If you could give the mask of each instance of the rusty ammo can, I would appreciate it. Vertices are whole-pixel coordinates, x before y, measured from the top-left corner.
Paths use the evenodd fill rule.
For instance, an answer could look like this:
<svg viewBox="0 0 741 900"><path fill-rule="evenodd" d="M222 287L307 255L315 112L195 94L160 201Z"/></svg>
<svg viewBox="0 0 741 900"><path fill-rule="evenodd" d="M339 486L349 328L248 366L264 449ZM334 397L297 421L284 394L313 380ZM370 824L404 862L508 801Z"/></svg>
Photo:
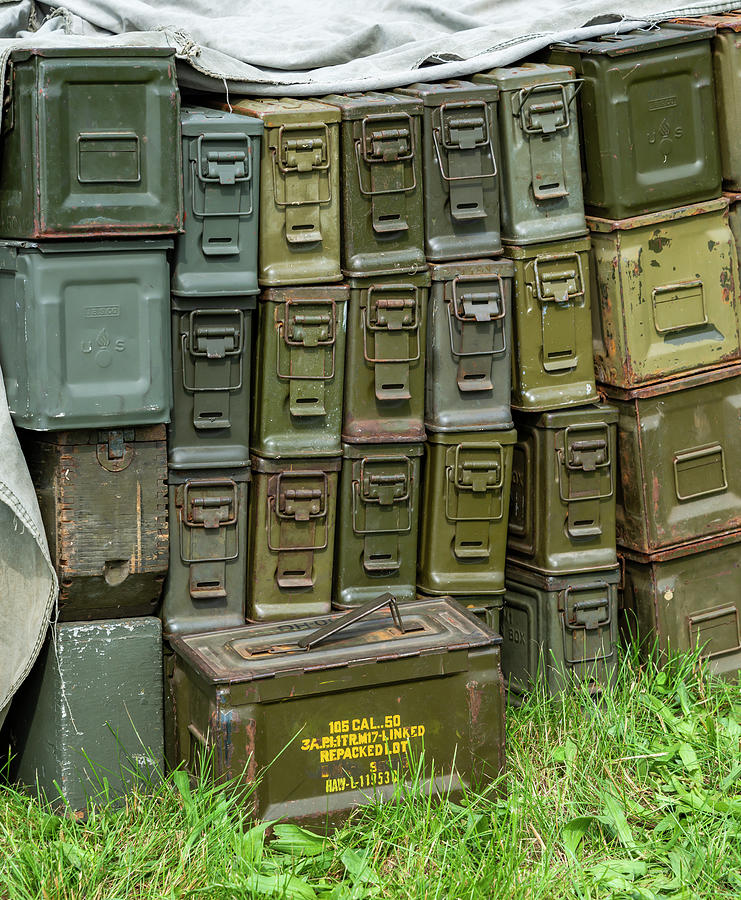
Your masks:
<svg viewBox="0 0 741 900"><path fill-rule="evenodd" d="M359 805L389 800L414 777L415 764L424 750L424 769L430 794L458 801L469 790L481 789L500 774L504 763L504 698L499 656L500 638L450 600L410 603L399 609L389 594L345 614L267 624L174 640L175 662L168 689L176 715L173 762L184 761L189 772L197 769L201 751L211 749L217 778L241 777L247 785L255 784L250 813L265 821L285 819L321 830L342 823ZM391 615L381 608L392 602Z"/></svg>
<svg viewBox="0 0 741 900"><path fill-rule="evenodd" d="M272 621L300 616L316 616L329 612L331 605L338 476L342 461L338 458L267 459L252 455L253 488L250 509L247 574L248 584L247 618L252 621Z"/></svg>
<svg viewBox="0 0 741 900"><path fill-rule="evenodd" d="M499 205L499 180L498 89L492 85L477 85L470 82L455 80L431 84L418 83L398 90L398 94L413 96L423 103L422 135L423 155L425 250L428 262L492 256L501 252Z"/></svg>
<svg viewBox="0 0 741 900"><path fill-rule="evenodd" d="M625 220L588 219L593 247L595 283L592 308L595 365L598 381L624 388L739 359L740 352L738 319L739 287L737 252L728 219L728 199L720 199Z"/></svg>
<svg viewBox="0 0 741 900"><path fill-rule="evenodd" d="M21 443L37 495L53 563L59 578L59 621L66 621L151 615L156 612L168 566L169 544L166 491L167 463L164 425L116 430L83 430L48 433L20 432Z"/></svg>
<svg viewBox="0 0 741 900"><path fill-rule="evenodd" d="M377 596L380 590L390 590L399 603L414 600L415 594L422 444L344 444L337 516L337 534L335 560L335 589L333 605L341 609L359 606Z"/></svg>
<svg viewBox="0 0 741 900"><path fill-rule="evenodd" d="M258 336L255 349L255 383L252 410L252 450L261 456L270 458L339 456L345 364L347 306L349 290L346 285L318 286L265 289L258 301Z"/></svg>
<svg viewBox="0 0 741 900"><path fill-rule="evenodd" d="M425 397L425 426L428 431L461 431L512 427L510 407L511 382L512 302L511 298L514 267L510 261L502 259L450 262L430 266L432 285L428 304Z"/></svg>

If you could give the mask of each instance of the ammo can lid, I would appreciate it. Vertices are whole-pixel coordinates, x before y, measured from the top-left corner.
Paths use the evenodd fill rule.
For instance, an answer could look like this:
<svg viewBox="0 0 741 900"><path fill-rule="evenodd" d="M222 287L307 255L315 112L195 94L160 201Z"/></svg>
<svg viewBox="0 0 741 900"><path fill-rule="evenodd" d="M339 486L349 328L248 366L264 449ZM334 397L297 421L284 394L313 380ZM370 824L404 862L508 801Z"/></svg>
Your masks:
<svg viewBox="0 0 741 900"><path fill-rule="evenodd" d="M587 39L571 43L556 43L551 46L551 51L566 51L584 55L599 55L613 57L618 57L633 53L645 52L682 43L711 39L716 31L712 28L704 28L681 24L667 24L646 30L637 29L619 34L608 34L598 38Z"/></svg>
<svg viewBox="0 0 741 900"><path fill-rule="evenodd" d="M448 652L487 648L501 644L502 640L466 610L447 598L409 602L398 607L405 632L398 629L388 609L384 608L346 627L309 649L299 647L299 641L308 638L331 623L337 623L347 613L312 619L300 619L255 625L173 639L169 642L176 654L185 660L210 684L239 684L295 672L307 672L420 657L419 677L445 674L435 657ZM329 681L326 693L343 689ZM396 677L392 666L387 669L389 682L395 681ZM359 680L354 686L363 686Z"/></svg>
<svg viewBox="0 0 741 900"><path fill-rule="evenodd" d="M342 457L346 459L361 459L366 458L371 460L380 457L390 458L413 457L422 457L424 450L424 442L410 443L393 442L368 444L370 443L356 444L342 442Z"/></svg>
<svg viewBox="0 0 741 900"><path fill-rule="evenodd" d="M618 546L617 550L619 560L642 564L660 563L719 549L741 542L741 530L735 530L725 532L665 549L649 553L644 553L628 548Z"/></svg>
<svg viewBox="0 0 741 900"><path fill-rule="evenodd" d="M181 131L183 136L192 137L198 136L206 132L230 133L239 132L251 135L261 135L264 129L262 119L230 113L225 110L205 107L183 106L181 110Z"/></svg>
<svg viewBox="0 0 741 900"><path fill-rule="evenodd" d="M299 123L323 123L332 124L340 121L340 114L334 106L313 99L281 98L268 98L260 99L244 98L231 103L233 112L237 114L256 117L262 119L266 128Z"/></svg>
<svg viewBox="0 0 741 900"><path fill-rule="evenodd" d="M459 276L480 276L484 279L488 276L494 277L498 275L504 277L512 277L514 273L514 265L510 259L493 259L467 260L430 264L430 274L432 281L450 281Z"/></svg>
<svg viewBox="0 0 741 900"><path fill-rule="evenodd" d="M108 46L102 47L76 47L36 48L19 48L11 51L10 57L14 63L34 57L51 58L84 58L88 57L99 58L156 57L160 58L175 57L176 50L172 47L162 46L149 46L133 46L121 47Z"/></svg>
<svg viewBox="0 0 741 900"><path fill-rule="evenodd" d="M168 465L167 482L169 486L196 482L203 487L225 485L232 483L250 482L251 476L249 461L245 467L220 467L218 472L210 468L189 468L175 469Z"/></svg>
<svg viewBox="0 0 741 900"><path fill-rule="evenodd" d="M530 62L516 66L495 68L491 71L474 75L472 80L476 83L487 84L496 84L500 91L515 90L542 84L555 83L566 83L576 80L575 71L571 66Z"/></svg>
<svg viewBox="0 0 741 900"><path fill-rule="evenodd" d="M582 252L588 252L591 247L591 241L588 234L583 237L579 237L563 240L523 245L505 244L503 250L504 256L513 260L526 260L540 258L554 254L558 254Z"/></svg>
<svg viewBox="0 0 741 900"><path fill-rule="evenodd" d="M20 439L26 444L33 444L39 442L54 444L60 446L70 445L75 446L106 444L112 438L116 440L120 438L122 444L133 443L141 443L162 442L166 441L166 425L143 426L124 426L117 428L81 429L40 432L23 431Z"/></svg>
<svg viewBox="0 0 741 900"><path fill-rule="evenodd" d="M71 240L67 239L57 240L50 239L40 242L13 240L0 240L0 249L4 248L13 249L17 251L36 251L47 254L56 253L79 253L143 251L166 250L173 249L174 241L170 239L104 240Z"/></svg>
<svg viewBox="0 0 741 900"><path fill-rule="evenodd" d="M288 301L299 303L303 301L316 301L325 300L340 303L346 302L349 296L349 287L345 284L331 284L327 285L272 287L261 290L259 302L272 302L278 304L282 304Z"/></svg>
<svg viewBox="0 0 741 900"><path fill-rule="evenodd" d="M618 411L616 407L606 404L594 403L594 404L542 412L523 412L514 410L513 415L515 426L526 426L557 430L572 426L607 424L616 424L618 419Z"/></svg>
<svg viewBox="0 0 741 900"><path fill-rule="evenodd" d="M697 372L670 377L664 380L628 389L602 384L598 384L599 392L611 400L620 401L630 401L642 399L648 399L679 391L684 391L707 384L718 382L741 376L741 363L723 363Z"/></svg>
<svg viewBox="0 0 741 900"><path fill-rule="evenodd" d="M422 115L422 102L414 97L391 92L370 91L326 95L322 100L335 106L340 110L342 120L355 120L363 118L369 115L392 115L397 114Z"/></svg>
<svg viewBox="0 0 741 900"><path fill-rule="evenodd" d="M371 287L382 287L408 284L420 288L430 287L431 282L430 275L426 264L423 268L412 272L381 275L349 276L347 280L351 290L366 290Z"/></svg>
<svg viewBox="0 0 741 900"><path fill-rule="evenodd" d="M512 584L522 584L546 591L562 591L570 588L575 591L586 590L592 588L597 589L603 585L617 585L619 581L620 570L618 564L606 569L574 573L549 574L523 565L519 565L508 558L506 562L505 575L505 582L507 589ZM505 609L507 604L505 593Z"/></svg>
<svg viewBox="0 0 741 900"><path fill-rule="evenodd" d="M586 216L587 224L591 232L606 233L621 230L629 230L644 227L651 227L669 221L686 218L693 216L727 210L729 206L729 200L725 195L715 199L622 219L615 220L597 217Z"/></svg>
<svg viewBox="0 0 741 900"><path fill-rule="evenodd" d="M479 445L504 444L509 445L517 442L517 431L513 428L499 430L468 432L430 432L427 437L428 443L452 446L460 445L464 447L475 447Z"/></svg>
<svg viewBox="0 0 741 900"><path fill-rule="evenodd" d="M301 458L293 457L274 459L262 457L251 453L251 470L257 473L263 473L274 474L287 471L307 473L312 472L334 472L339 470L341 466L341 459L329 457L305 457Z"/></svg>
<svg viewBox="0 0 741 900"><path fill-rule="evenodd" d="M499 91L496 85L483 83L477 84L471 81L455 80L450 80L445 82L431 83L415 83L403 88L398 88L396 92L400 94L409 95L419 98L425 106L435 107L447 102L454 103L469 101L492 102L497 100Z"/></svg>

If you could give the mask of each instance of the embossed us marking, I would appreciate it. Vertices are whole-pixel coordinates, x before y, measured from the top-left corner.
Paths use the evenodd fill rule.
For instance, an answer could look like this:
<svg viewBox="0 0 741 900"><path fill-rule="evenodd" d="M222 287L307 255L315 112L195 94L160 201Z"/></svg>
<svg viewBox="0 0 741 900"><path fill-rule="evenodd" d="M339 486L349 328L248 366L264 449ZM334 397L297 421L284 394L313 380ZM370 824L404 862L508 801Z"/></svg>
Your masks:
<svg viewBox="0 0 741 900"><path fill-rule="evenodd" d="M116 305L110 306L91 307L85 308L84 315L86 317L116 317L120 316L120 307Z"/></svg>
<svg viewBox="0 0 741 900"><path fill-rule="evenodd" d="M648 110L658 110L672 108L678 106L678 100L676 96L670 96L672 97L659 98L649 101L648 106Z"/></svg>

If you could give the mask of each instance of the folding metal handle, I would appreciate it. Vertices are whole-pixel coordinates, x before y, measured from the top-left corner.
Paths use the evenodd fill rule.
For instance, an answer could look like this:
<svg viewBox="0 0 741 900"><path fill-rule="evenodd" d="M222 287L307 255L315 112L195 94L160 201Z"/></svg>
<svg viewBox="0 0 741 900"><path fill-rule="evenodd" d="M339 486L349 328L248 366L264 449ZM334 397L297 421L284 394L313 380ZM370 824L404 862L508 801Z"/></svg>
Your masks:
<svg viewBox="0 0 741 900"><path fill-rule="evenodd" d="M436 157L442 178L447 182L482 180L496 177L498 173L495 151L493 143L493 130L490 119L490 109L485 101L443 103L439 108L440 127L434 127L432 133ZM477 149L484 150L489 157L492 168L492 172L452 176L443 164L443 152L464 152ZM468 112L479 106L482 108L482 115L476 118L466 116L459 118L446 117L446 112L453 109ZM473 132L477 130L481 132L480 138L474 133L469 139L459 136L456 141L453 137L453 131L460 132L464 130Z"/></svg>
<svg viewBox="0 0 741 900"><path fill-rule="evenodd" d="M321 627L309 635L298 640L298 646L306 650L310 650L377 611L388 605L394 625L401 634L422 630L421 626L405 627L400 614L396 598L391 593L385 593L377 598L370 601Z"/></svg>
<svg viewBox="0 0 741 900"><path fill-rule="evenodd" d="M681 501L691 500L700 497L720 493L728 489L728 485L723 448L719 442L705 447L675 453L673 462L676 497ZM719 457L721 482L713 486L685 494L681 492L680 481L681 474L680 469L681 464L697 460L708 459L714 456Z"/></svg>
<svg viewBox="0 0 741 900"><path fill-rule="evenodd" d="M355 140L354 146L359 190L364 196L373 197L384 195L412 192L417 188L417 171L414 146L416 131L416 124L411 116L405 112L397 114L374 114L366 116L362 121L360 138ZM409 184L402 174L398 184L387 188L374 188L372 184L364 182L362 163L370 168L374 165L402 164L411 163L411 181ZM396 120L402 121L406 124L401 128L388 128L369 133L368 125L379 122L392 122ZM379 151L372 146L374 141L388 141L391 145L387 151ZM408 144L407 152L402 152L402 145L405 140ZM399 230L396 225L393 230Z"/></svg>
<svg viewBox="0 0 741 900"><path fill-rule="evenodd" d="M655 287L652 292L652 300L654 319L654 328L658 334L666 334L704 326L708 324L708 316L706 307L704 287L701 278L690 281L676 283ZM690 297L685 297L685 302L694 300L693 310L697 305L696 314L690 315L688 320L672 322L663 325L660 321L666 304L666 316L671 319L677 303L681 302L682 295L689 293ZM687 313L686 307L683 312Z"/></svg>
<svg viewBox="0 0 741 900"><path fill-rule="evenodd" d="M513 103L513 114L519 119L523 132L529 135L550 135L558 131L567 129L570 125L570 108L583 83L581 78L569 81L543 83L520 89ZM557 100L545 100L525 106L531 98L538 95L555 93L559 95ZM574 85L574 90L569 98L567 92L567 87ZM533 114L542 118L539 122L533 122ZM562 113L560 119L555 118L557 113Z"/></svg>

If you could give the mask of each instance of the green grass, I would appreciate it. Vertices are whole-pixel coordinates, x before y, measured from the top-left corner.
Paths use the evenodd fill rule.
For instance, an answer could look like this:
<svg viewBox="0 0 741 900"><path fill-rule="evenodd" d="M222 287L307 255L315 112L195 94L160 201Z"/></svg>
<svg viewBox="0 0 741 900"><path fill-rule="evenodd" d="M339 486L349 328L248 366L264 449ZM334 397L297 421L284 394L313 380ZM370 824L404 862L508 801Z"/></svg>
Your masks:
<svg viewBox="0 0 741 900"><path fill-rule="evenodd" d="M366 809L330 839L316 838L290 825L252 827L243 814L234 787L216 788L205 779L192 789L183 773L175 773L149 797L143 789L121 807L94 810L85 822L59 818L28 797L10 790L0 792L0 895L17 900L32 898L289 898L296 900L404 897L469 898L625 898L674 900L741 897L741 685L711 681L693 658L678 658L662 670L624 658L617 688L598 705L577 693L553 701L536 695L508 718L507 800L493 793L468 799L463 805L428 802L420 795L403 797L398 804Z"/></svg>

